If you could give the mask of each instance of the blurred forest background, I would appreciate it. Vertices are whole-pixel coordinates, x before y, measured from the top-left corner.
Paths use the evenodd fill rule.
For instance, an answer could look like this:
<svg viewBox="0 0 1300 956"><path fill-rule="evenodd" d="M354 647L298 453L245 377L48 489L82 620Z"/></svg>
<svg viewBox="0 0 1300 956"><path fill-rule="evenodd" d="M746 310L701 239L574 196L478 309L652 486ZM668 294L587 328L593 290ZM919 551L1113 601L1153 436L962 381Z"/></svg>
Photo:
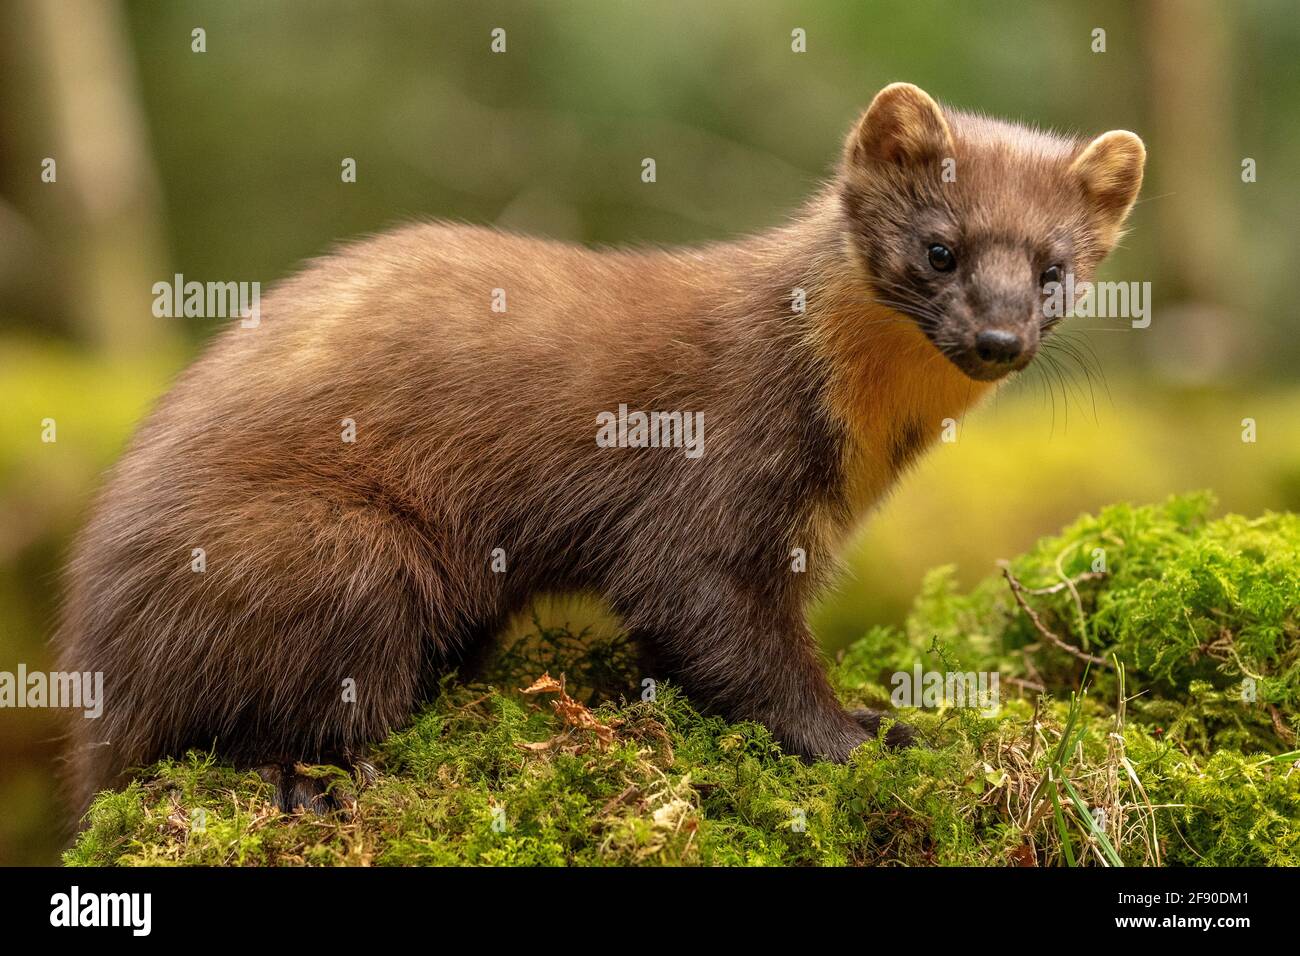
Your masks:
<svg viewBox="0 0 1300 956"><path fill-rule="evenodd" d="M143 2L11 0L0 7L0 670L48 669L61 559L99 481L143 413L221 322L154 318L151 286L181 272L188 279L271 283L337 241L416 217L465 219L593 244L698 242L776 225L826 176L850 124L884 83L907 79L951 104L1066 130L1135 129L1149 146L1148 178L1128 238L1101 277L1153 283L1153 324L1139 331L1120 321L1078 320L1070 337L1089 367L1039 365L963 422L958 443L937 447L860 536L839 587L814 610L815 626L830 652L877 623L901 620L926 568L954 562L969 581L1081 512L1115 500L1150 501L1187 488L1212 487L1226 510L1300 509L1300 400L1296 241L1300 210L1300 20L1294 0L974 3L904 0L782 3L775 0L625 4L596 0L517 2ZM38 710L0 711L0 863L53 862L62 839L55 790L57 714ZM640 160L657 159L658 183L641 183ZM489 32L507 29L507 53L491 54ZM356 158L357 182L340 181L343 158ZM807 53L791 52L792 29L807 31ZM1258 442L1240 440L1245 417L1258 421ZM44 418L57 420L57 443L41 442ZM1242 182L1243 159L1257 161L1258 182ZM45 158L57 160L57 182L41 181ZM194 28L206 30L206 52L191 51ZM1094 28L1106 30L1106 52L1092 52ZM560 602L547 615L590 613Z"/></svg>

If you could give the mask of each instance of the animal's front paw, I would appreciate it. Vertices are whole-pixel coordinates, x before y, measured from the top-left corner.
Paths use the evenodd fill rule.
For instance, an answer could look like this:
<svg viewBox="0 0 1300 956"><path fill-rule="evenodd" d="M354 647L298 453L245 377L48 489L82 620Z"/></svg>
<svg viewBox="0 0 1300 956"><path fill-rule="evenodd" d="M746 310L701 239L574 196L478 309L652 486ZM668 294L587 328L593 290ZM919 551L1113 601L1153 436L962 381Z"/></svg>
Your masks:
<svg viewBox="0 0 1300 956"><path fill-rule="evenodd" d="M885 746L894 749L909 747L917 743L917 730L910 725L894 720L886 732L884 739ZM863 708L852 711L851 715L858 724L870 733L870 739L876 739L879 735L880 726L883 718L892 717L891 713Z"/></svg>
<svg viewBox="0 0 1300 956"><path fill-rule="evenodd" d="M284 813L291 813L302 810L319 815L338 810L350 809L355 803L351 775L339 768L298 764L266 763L253 768L261 778L275 787L275 803Z"/></svg>

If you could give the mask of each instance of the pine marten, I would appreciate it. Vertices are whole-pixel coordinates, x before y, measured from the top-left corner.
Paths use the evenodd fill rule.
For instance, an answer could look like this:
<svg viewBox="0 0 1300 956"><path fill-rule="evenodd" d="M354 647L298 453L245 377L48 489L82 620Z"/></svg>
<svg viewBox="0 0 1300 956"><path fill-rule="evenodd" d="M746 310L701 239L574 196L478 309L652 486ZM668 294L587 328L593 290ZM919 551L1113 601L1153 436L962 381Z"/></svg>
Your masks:
<svg viewBox="0 0 1300 956"><path fill-rule="evenodd" d="M896 83L880 91L848 137L834 179L788 223L750 239L675 250L604 251L455 224L415 224L347 247L309 265L266 297L255 329L233 324L166 394L116 466L71 557L59 640L63 669L104 673L104 715L77 723L70 758L79 806L134 768L196 745L272 775L284 808L318 805L318 784L295 771L296 762L347 762L408 719L435 687L540 592L598 593L657 661L655 677L673 680L702 708L763 723L790 754L840 761L880 730L880 713L846 711L832 691L802 613L845 535L952 419L1031 359L1056 320L1044 318L1044 287L1069 272L1086 282L1115 243L1143 180L1144 144L1126 130L1077 141L941 106L916 86ZM676 439L694 422L693 443L645 440L648 415ZM887 743L906 743L907 729L894 724Z"/></svg>

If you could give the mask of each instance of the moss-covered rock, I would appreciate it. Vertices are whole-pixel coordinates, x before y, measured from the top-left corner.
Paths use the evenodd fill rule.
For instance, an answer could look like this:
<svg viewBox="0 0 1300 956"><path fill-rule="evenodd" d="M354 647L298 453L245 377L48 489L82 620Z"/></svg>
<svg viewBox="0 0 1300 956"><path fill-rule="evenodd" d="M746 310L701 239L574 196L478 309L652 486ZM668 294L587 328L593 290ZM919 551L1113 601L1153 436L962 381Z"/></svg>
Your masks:
<svg viewBox="0 0 1300 956"><path fill-rule="evenodd" d="M675 689L661 684L647 701L627 643L545 628L498 654L482 684L449 683L422 716L374 749L375 776L363 785L333 768L320 768L347 809L323 816L279 814L263 781L197 754L151 767L125 792L101 795L76 846L65 855L68 864L625 864L822 865L1300 864L1300 665L1300 517L1288 514L1209 520L1211 500L1202 494L1151 507L1116 506L1080 519L963 595L946 568L930 575L905 628L875 628L840 656L831 673L846 703L887 706L900 672L997 672L1002 703L996 713L949 705L899 712L922 731L924 745L896 753L868 743L844 766L785 757L763 727L702 715Z"/></svg>

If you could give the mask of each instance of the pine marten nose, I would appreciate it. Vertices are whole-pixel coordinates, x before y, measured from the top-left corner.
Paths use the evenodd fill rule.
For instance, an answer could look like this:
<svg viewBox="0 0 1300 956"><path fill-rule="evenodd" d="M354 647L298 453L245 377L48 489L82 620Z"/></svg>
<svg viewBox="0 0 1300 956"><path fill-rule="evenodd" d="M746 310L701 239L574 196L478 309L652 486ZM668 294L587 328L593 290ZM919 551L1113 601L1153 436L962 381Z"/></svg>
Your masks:
<svg viewBox="0 0 1300 956"><path fill-rule="evenodd" d="M1015 332L1003 329L986 329L977 333L975 340L975 351L981 361L991 364L1009 365L1015 362L1022 354L1025 346L1022 337Z"/></svg>

